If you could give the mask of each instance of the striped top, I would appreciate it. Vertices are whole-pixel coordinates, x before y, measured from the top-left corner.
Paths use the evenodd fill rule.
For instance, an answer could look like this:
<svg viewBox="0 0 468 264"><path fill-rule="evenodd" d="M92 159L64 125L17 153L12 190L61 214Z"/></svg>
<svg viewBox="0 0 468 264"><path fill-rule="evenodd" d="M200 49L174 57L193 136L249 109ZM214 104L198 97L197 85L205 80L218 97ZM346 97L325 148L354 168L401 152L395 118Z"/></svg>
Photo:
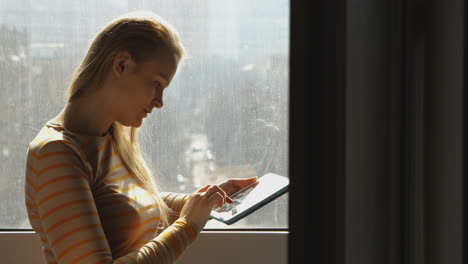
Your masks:
<svg viewBox="0 0 468 264"><path fill-rule="evenodd" d="M174 193L163 193L164 200L175 213L169 227L160 228L160 211L153 197L132 178L117 154L111 134L100 137L83 135L69 131L62 126L49 120L30 144L27 155L25 190L25 200L30 223L42 242L44 256L47 263L69 263L73 264L92 263L173 263L196 238L199 231L187 219L177 218L187 195Z"/></svg>

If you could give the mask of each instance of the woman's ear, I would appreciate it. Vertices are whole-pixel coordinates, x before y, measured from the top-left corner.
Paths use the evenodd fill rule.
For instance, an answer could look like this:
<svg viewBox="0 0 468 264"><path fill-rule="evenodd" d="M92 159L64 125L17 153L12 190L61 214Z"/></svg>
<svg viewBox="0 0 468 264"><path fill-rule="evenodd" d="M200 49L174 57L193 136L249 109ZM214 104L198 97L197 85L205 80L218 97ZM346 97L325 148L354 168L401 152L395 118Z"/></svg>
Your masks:
<svg viewBox="0 0 468 264"><path fill-rule="evenodd" d="M112 69L115 76L120 77L125 71L129 69L128 65L130 64L132 60L130 55L128 52L124 51L120 52L115 56Z"/></svg>

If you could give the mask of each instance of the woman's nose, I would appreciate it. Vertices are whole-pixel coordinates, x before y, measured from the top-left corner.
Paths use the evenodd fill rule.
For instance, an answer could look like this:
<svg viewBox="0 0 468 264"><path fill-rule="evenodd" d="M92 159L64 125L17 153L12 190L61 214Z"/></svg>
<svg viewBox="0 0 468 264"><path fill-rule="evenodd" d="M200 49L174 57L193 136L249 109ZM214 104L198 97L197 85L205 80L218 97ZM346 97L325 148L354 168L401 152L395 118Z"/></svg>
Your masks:
<svg viewBox="0 0 468 264"><path fill-rule="evenodd" d="M163 106L163 94L164 90L162 89L158 89L156 92L155 96L153 100L153 103L154 107L158 108L162 108Z"/></svg>
<svg viewBox="0 0 468 264"><path fill-rule="evenodd" d="M161 98L157 98L153 100L153 103L154 107L158 108L162 108L163 106L163 101L162 96Z"/></svg>

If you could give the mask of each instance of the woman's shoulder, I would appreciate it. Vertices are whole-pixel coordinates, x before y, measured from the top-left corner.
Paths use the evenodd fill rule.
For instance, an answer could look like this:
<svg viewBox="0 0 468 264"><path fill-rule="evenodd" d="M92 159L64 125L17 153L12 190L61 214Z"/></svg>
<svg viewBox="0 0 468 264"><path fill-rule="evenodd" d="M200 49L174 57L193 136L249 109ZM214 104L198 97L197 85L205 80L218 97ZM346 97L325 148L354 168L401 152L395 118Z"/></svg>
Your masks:
<svg viewBox="0 0 468 264"><path fill-rule="evenodd" d="M42 149L52 144L56 144L60 146L74 145L73 139L68 137L55 125L49 120L40 130L33 140L29 144L29 149L33 151L38 152Z"/></svg>

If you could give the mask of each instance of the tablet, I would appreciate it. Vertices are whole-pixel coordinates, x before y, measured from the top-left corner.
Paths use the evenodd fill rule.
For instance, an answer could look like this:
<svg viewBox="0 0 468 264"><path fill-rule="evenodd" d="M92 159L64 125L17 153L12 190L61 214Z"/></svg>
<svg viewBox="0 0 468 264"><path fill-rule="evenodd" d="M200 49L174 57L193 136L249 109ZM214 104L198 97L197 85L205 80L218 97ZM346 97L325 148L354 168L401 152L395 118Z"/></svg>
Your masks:
<svg viewBox="0 0 468 264"><path fill-rule="evenodd" d="M232 203L226 203L221 207L215 207L211 212L210 217L224 223L229 225L234 223L258 209L285 193L288 189L289 183L289 178L272 173L269 173L261 177L254 183L229 196L235 201Z"/></svg>

